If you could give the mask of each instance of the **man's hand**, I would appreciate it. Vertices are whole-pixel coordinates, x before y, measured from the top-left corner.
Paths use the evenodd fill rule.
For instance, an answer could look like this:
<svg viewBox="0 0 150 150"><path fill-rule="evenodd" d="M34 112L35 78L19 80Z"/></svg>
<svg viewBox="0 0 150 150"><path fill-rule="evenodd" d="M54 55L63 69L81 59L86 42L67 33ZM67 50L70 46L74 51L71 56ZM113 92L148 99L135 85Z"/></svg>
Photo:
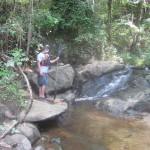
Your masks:
<svg viewBox="0 0 150 150"><path fill-rule="evenodd" d="M56 60L58 61L60 58L61 57L57 57Z"/></svg>
<svg viewBox="0 0 150 150"><path fill-rule="evenodd" d="M43 76L43 73L41 69L40 71L40 75Z"/></svg>
<svg viewBox="0 0 150 150"><path fill-rule="evenodd" d="M58 56L56 59L49 61L52 63L54 63L60 59Z"/></svg>

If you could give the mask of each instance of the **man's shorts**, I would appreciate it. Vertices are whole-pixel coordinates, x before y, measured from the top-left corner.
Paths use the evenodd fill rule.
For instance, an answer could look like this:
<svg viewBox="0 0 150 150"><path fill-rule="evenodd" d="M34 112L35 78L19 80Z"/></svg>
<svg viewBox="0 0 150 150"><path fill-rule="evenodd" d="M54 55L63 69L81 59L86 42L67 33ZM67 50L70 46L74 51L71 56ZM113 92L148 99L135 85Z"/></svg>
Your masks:
<svg viewBox="0 0 150 150"><path fill-rule="evenodd" d="M48 73L43 73L43 75L40 75L39 71L38 73L38 77L37 75L38 83L39 86L47 85L47 79L48 81L47 74Z"/></svg>

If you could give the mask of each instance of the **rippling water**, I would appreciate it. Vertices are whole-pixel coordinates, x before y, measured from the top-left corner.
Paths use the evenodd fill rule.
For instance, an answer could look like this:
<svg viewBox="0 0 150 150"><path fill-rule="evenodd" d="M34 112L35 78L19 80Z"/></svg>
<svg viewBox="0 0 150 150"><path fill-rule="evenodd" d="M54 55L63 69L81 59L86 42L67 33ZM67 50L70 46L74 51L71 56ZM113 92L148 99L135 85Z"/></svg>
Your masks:
<svg viewBox="0 0 150 150"><path fill-rule="evenodd" d="M132 73L132 70L130 69L125 69L127 70L123 70L108 74L101 77L98 77L90 80L83 85L83 88L80 97L75 99L75 101L80 101L95 100L104 97L106 97L114 93L115 92L126 89L127 87L123 85L128 81Z"/></svg>
<svg viewBox="0 0 150 150"><path fill-rule="evenodd" d="M42 133L44 135L47 137L52 137L61 138L62 142L61 143L63 150L150 150L150 126L141 120L130 118L131 119L119 118L115 118L111 117L96 109L94 106L96 102L89 101L91 102L78 102L69 108L66 119L61 123L58 124L56 121L47 123L47 124ZM51 146L48 142L47 145L47 149Z"/></svg>

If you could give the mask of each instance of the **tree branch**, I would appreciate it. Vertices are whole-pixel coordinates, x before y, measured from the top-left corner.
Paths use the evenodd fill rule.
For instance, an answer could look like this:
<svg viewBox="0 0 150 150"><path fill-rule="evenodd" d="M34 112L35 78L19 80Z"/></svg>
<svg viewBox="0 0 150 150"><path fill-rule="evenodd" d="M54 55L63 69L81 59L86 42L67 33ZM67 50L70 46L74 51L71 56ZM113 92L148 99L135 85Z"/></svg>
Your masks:
<svg viewBox="0 0 150 150"><path fill-rule="evenodd" d="M24 121L32 106L33 102L33 96L31 87L29 81L27 77L24 73L20 66L16 63L16 65L21 73L23 75L27 85L28 91L29 89L30 98L30 102L27 108L24 116L21 120L22 121L20 121L16 123L5 133L0 137L0 139L3 139L6 135L10 133L12 129L18 125L18 124L22 124ZM4 54L1 55L3 56L7 59L11 59L12 58Z"/></svg>

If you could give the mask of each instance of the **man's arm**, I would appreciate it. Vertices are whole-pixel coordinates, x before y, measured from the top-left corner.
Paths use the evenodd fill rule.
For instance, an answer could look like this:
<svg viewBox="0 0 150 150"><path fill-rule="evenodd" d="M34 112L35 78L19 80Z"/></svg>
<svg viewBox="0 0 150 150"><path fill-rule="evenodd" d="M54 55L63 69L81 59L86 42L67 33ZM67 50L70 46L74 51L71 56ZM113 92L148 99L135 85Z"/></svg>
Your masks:
<svg viewBox="0 0 150 150"><path fill-rule="evenodd" d="M51 60L50 59L50 63L54 63L59 60L59 57L55 58L57 59Z"/></svg>

